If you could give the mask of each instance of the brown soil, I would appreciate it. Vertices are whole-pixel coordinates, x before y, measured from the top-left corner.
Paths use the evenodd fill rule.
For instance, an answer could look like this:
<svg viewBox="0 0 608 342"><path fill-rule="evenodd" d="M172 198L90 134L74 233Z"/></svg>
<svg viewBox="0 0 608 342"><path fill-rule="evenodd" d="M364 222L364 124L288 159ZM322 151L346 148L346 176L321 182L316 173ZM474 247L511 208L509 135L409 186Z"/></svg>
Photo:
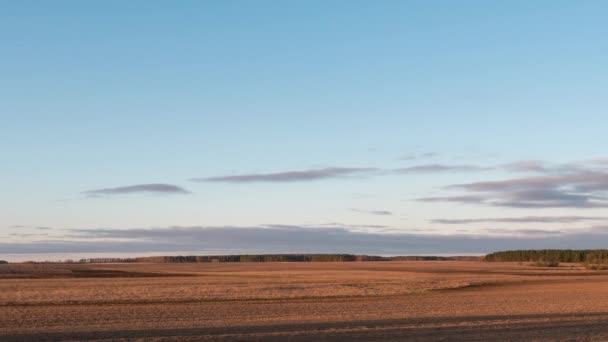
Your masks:
<svg viewBox="0 0 608 342"><path fill-rule="evenodd" d="M427 262L282 263L40 265L15 272L15 265L0 265L0 341L82 340L199 341L203 340L226 341L258 340L295 341L368 341L431 340L435 341L542 340L608 340L608 272L584 270L576 265L567 265L556 268L543 268L507 263L435 261Z"/></svg>

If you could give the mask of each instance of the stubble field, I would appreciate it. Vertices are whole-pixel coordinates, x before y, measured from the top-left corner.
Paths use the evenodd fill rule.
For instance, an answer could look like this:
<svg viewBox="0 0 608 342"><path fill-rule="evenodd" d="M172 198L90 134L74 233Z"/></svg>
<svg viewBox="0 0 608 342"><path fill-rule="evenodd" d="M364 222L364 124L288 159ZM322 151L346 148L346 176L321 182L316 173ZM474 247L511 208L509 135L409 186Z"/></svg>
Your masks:
<svg viewBox="0 0 608 342"><path fill-rule="evenodd" d="M0 265L0 341L83 340L202 341L274 340L278 341L407 340L485 341L490 340L608 340L608 271L587 271L576 265L563 265L557 268L532 267L515 263L493 263L450 261L402 262L237 263L142 264L52 265Z"/></svg>

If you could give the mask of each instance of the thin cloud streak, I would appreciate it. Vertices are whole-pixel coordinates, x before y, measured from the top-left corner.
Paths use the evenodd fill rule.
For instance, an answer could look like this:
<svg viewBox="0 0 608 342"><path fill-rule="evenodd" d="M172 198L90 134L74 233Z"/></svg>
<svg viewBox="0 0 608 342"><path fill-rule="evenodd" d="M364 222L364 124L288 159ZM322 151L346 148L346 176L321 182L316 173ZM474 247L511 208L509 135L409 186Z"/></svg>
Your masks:
<svg viewBox="0 0 608 342"><path fill-rule="evenodd" d="M433 158L438 156L439 154L435 152L425 152L427 153L413 154L412 154L399 158L399 160L408 161L422 159Z"/></svg>
<svg viewBox="0 0 608 342"><path fill-rule="evenodd" d="M572 223L594 221L608 220L608 217L582 216L527 216L523 217L512 217L490 218L455 219L434 219L429 221L433 223L453 225L487 223Z"/></svg>
<svg viewBox="0 0 608 342"><path fill-rule="evenodd" d="M191 178L190 180L196 182L252 183L260 182L273 183L303 182L359 176L383 176L399 174L419 174L476 172L501 170L512 172L534 172L548 175L552 177L563 177L570 173L586 171L591 172L597 172L597 170L585 169L582 165L572 164L565 164L553 165L541 160L524 160L493 166L489 166L469 164L443 164L437 163L416 165L394 169L369 167L331 167L302 170L293 170L264 173L255 173ZM438 155L433 152L411 156L401 159L408 159L429 158Z"/></svg>
<svg viewBox="0 0 608 342"><path fill-rule="evenodd" d="M530 237L531 236L535 236L539 235L543 236L550 235L561 235L564 233L561 231L550 230L540 229L521 229L517 230L498 228L486 229L487 233L499 234L505 234L511 236L516 236L521 235Z"/></svg>
<svg viewBox="0 0 608 342"><path fill-rule="evenodd" d="M455 172L469 172L484 171L491 170L491 168L474 165L457 165L435 164L427 164L423 165L419 165L402 168L395 169L394 172L401 174L421 174L432 173Z"/></svg>
<svg viewBox="0 0 608 342"><path fill-rule="evenodd" d="M361 176L377 170L376 168L369 168L330 167L326 168L290 171L270 173L245 174L202 178L193 178L192 181L199 182L214 182L237 183L245 183L268 182L272 183L303 182L313 181L336 178L343 178L351 176Z"/></svg>
<svg viewBox="0 0 608 342"><path fill-rule="evenodd" d="M110 188L105 188L93 190L85 191L82 193L90 197L114 195L119 195L139 193L158 194L189 194L190 192L181 187L175 185L167 184L153 183L155 184L142 184L118 187Z"/></svg>
<svg viewBox="0 0 608 342"><path fill-rule="evenodd" d="M385 216L389 216L394 214L390 211L384 210L369 210L353 208L350 208L351 211L355 212L369 214L374 215Z"/></svg>
<svg viewBox="0 0 608 342"><path fill-rule="evenodd" d="M486 200L484 197L475 195L464 195L460 196L446 196L424 197L416 199L417 201L426 202L451 202L467 204L483 204Z"/></svg>
<svg viewBox="0 0 608 342"><path fill-rule="evenodd" d="M502 167L509 171L516 172L547 172L548 168L547 163L541 160L525 160L521 161L518 161L502 165Z"/></svg>

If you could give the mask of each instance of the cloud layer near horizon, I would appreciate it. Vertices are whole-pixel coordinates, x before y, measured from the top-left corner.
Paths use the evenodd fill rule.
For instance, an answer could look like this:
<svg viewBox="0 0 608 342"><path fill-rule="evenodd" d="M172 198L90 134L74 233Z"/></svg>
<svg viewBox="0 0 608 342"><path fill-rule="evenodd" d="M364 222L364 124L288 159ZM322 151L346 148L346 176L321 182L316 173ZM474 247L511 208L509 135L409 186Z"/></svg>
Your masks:
<svg viewBox="0 0 608 342"><path fill-rule="evenodd" d="M550 248L602 248L608 244L608 227L600 226L566 232L537 229L507 230L487 229L487 234L463 235L441 235L402 233L380 233L355 231L351 226L336 225L315 226L271 225L245 227L241 226L207 227L202 226L186 227L144 228L122 229L80 229L71 231L70 239L37 241L22 243L0 243L0 253L20 253L147 252L166 252L187 251L205 253L237 254L252 253L344 253L367 254L484 253L507 249Z"/></svg>
<svg viewBox="0 0 608 342"><path fill-rule="evenodd" d="M46 241L36 241L31 232L22 232L32 238L29 242L0 244L0 252L19 251L46 251L63 246L72 249L130 249L134 251L217 250L230 250L235 253L256 252L260 253L289 252L338 252L388 254L488 252L503 248L547 248L551 247L592 246L597 243L608 243L606 231L606 216L595 214L585 215L575 211L561 216L550 216L545 213L515 217L425 218L430 224L461 225L458 229L419 226L408 229L401 229L389 221L403 213L375 208L367 203L358 208L356 203L342 209L362 214L375 215L380 222L357 226L338 223L312 226L271 225L212 227L207 226L189 227L171 227L152 229L89 229L75 230L58 240L50 240L53 235L49 235ZM528 209L550 208L593 209L608 207L608 170L604 158L591 161L563 164L550 164L543 161L531 160L486 166L467 164L422 164L401 168L352 167L332 167L264 173L255 173L191 179L198 182L243 183L275 183L306 182L334 179L355 179L413 174L428 174L457 172L500 171L504 178L455 184L441 184L441 194L416 199L425 202L446 202L473 205ZM189 194L187 190L176 185L151 183L98 189L82 192L89 197L134 194ZM563 225L589 223L591 227L583 229ZM470 229L466 225L488 225ZM505 227L509 223L517 226Z"/></svg>

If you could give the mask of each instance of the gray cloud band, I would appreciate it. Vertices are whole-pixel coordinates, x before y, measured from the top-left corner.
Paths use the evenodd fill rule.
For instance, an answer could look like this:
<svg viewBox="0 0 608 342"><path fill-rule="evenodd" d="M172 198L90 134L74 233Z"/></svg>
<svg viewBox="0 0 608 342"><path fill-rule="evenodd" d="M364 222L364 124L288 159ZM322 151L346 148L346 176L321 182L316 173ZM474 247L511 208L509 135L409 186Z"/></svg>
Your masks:
<svg viewBox="0 0 608 342"><path fill-rule="evenodd" d="M340 226L330 227L326 226L320 227L281 225L270 225L266 226L238 227L233 226L217 227L172 227L149 229L140 228L128 229L87 229L73 230L71 240L51 240L22 243L0 243L0 253L105 252L166 252L189 251L203 253L239 254L250 253L323 253L390 254L444 253L484 253L504 249L561 248L603 248L608 242L608 227L598 226L583 230L563 232L535 229L528 229L511 231L489 230L485 234L467 235L450 235L379 233L367 233L354 231Z"/></svg>

